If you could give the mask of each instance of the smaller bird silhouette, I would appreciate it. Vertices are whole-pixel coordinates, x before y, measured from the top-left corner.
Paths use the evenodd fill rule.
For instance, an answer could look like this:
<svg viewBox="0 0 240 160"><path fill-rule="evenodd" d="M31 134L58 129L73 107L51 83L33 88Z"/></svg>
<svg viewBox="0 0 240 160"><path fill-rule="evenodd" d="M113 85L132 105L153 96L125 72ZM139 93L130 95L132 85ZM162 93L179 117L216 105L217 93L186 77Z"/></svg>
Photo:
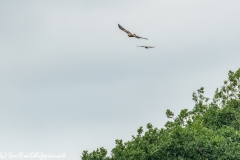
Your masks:
<svg viewBox="0 0 240 160"><path fill-rule="evenodd" d="M155 46L136 46L139 47L143 47L147 49L150 48L155 48Z"/></svg>
<svg viewBox="0 0 240 160"><path fill-rule="evenodd" d="M128 37L134 37L140 39L144 39L148 40L149 39L145 38L135 35L137 34L132 34L132 33L125 29L120 25L118 23L118 25L120 29L128 34Z"/></svg>

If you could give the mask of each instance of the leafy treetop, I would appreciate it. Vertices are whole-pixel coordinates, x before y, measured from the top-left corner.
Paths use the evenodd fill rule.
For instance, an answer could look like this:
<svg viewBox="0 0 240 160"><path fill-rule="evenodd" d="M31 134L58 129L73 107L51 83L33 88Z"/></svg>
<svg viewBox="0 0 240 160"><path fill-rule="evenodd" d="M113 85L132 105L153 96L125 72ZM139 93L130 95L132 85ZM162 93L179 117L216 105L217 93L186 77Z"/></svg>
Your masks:
<svg viewBox="0 0 240 160"><path fill-rule="evenodd" d="M107 156L107 150L102 147L102 148L97 149L90 153L87 151L83 151L82 156L82 160L190 160L194 159L203 160L211 160L222 159L235 160L240 159L240 68L235 72L229 70L228 80L224 81L224 85L218 89L216 91L211 102L209 102L210 98L204 97L204 89L203 87L194 92L192 96L195 103L194 108L190 111L183 109L178 116L174 117L174 113L169 110L165 111L168 118L172 119L165 124L165 128L158 129L148 122L147 129L144 133L143 127L140 127L137 131L137 136L132 136L131 140L124 143L122 140L116 140L116 145L112 150L110 156Z"/></svg>

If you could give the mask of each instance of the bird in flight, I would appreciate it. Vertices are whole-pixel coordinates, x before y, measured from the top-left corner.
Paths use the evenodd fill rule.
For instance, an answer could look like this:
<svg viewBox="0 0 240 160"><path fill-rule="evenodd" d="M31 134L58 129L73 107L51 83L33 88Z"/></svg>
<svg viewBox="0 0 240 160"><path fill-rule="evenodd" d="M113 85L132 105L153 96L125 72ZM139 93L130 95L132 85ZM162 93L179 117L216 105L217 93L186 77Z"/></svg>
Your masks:
<svg viewBox="0 0 240 160"><path fill-rule="evenodd" d="M149 40L146 38L140 37L135 34L133 34L127 30L122 27L122 26L118 24L119 28L123 31L127 33L129 37L134 37L139 39L142 38L140 39L144 39Z"/></svg>
<svg viewBox="0 0 240 160"><path fill-rule="evenodd" d="M136 46L139 47L143 47L147 49L150 48L155 48L155 46Z"/></svg>

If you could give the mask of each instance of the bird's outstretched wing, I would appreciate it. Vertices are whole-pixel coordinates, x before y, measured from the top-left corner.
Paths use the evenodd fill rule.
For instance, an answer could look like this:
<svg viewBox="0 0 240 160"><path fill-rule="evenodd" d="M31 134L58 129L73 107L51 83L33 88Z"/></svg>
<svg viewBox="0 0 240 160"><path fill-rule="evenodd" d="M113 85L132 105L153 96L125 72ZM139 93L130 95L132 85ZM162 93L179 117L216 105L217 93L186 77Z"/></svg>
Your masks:
<svg viewBox="0 0 240 160"><path fill-rule="evenodd" d="M144 39L148 40L149 39L145 38L139 36L135 35L133 36L139 39L140 37L140 39Z"/></svg>
<svg viewBox="0 0 240 160"><path fill-rule="evenodd" d="M129 35L132 35L132 33L122 27L122 26L118 24L118 26L121 30L125 32Z"/></svg>

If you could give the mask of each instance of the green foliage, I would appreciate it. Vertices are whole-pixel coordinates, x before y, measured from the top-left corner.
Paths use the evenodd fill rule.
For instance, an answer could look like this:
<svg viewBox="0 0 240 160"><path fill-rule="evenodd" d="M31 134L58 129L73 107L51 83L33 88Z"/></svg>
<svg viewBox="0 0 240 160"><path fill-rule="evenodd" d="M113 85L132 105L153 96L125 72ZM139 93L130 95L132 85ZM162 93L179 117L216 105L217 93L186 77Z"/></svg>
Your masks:
<svg viewBox="0 0 240 160"><path fill-rule="evenodd" d="M91 153L88 153L88 151L83 151L82 155L82 159L85 160L110 160L110 158L106 157L107 155L107 150L102 147L102 148L96 150Z"/></svg>
<svg viewBox="0 0 240 160"><path fill-rule="evenodd" d="M168 118L173 118L174 117L174 113L172 112L168 109L167 108L166 114Z"/></svg>
<svg viewBox="0 0 240 160"><path fill-rule="evenodd" d="M204 89L203 87L193 93L193 99L195 103L194 108L190 111L183 109L178 116L174 117L174 113L167 109L166 113L167 117L173 119L165 124L165 128L158 129L148 122L147 129L144 133L143 127L138 128L136 136L132 136L132 140L124 143L120 140L116 140L116 145L111 152L111 156L107 156L107 151L103 148L98 149L90 153L85 150L82 154L82 159L85 160L191 160L195 159L202 160L213 160L220 159L235 160L240 159L240 69L235 72L229 71L228 79L220 89L217 89L211 103L209 98L204 97Z"/></svg>
<svg viewBox="0 0 240 160"><path fill-rule="evenodd" d="M213 100L213 102L219 106L220 107L224 106L228 101L232 99L236 99L239 100L240 98L240 70L239 68L236 72L230 71L229 70L228 76L228 80L224 81L224 85L219 90L217 87Z"/></svg>

